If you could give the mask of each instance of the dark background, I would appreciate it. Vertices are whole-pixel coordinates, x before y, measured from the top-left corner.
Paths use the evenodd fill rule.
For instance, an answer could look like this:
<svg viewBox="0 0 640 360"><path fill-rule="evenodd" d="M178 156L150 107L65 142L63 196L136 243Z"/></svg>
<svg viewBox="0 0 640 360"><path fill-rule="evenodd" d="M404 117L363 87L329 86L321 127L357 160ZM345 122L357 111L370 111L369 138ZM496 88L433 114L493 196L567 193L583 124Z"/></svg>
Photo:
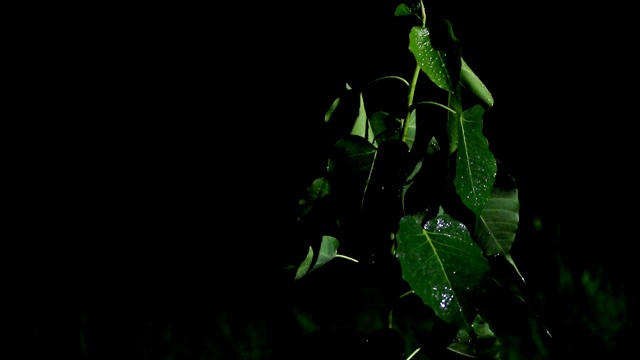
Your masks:
<svg viewBox="0 0 640 360"><path fill-rule="evenodd" d="M392 15L397 2L333 1L295 4L247 3L214 8L161 5L124 9L86 9L79 21L55 23L56 31L39 33L33 80L26 85L33 97L24 105L30 119L20 155L27 155L18 172L19 203L14 213L20 230L15 249L15 282L19 290L22 346L27 354L50 355L55 351L77 351L77 330L85 327L96 355L114 352L136 353L138 339L150 323L189 324L221 321L219 316L240 309L250 318L278 302L278 274L284 266L298 263L308 247L296 238L297 201L314 178L321 176L326 165L320 137L324 112L346 84L358 85L383 75L411 76L414 64L408 49L407 22ZM494 154L517 179L521 206L521 225L512 253L533 294L547 296L532 302L574 354L589 353L589 342L604 353L604 347L581 319L592 315L594 305L578 295L569 298L556 293L562 268L577 280L587 271L599 274L627 304L628 318L616 339L616 349L628 348L635 329L634 214L635 183L632 152L634 82L630 57L632 25L626 19L627 10L612 3L566 8L545 1L511 5L495 2L441 2L431 5L447 15L462 46L463 57L493 94L496 105L485 114L485 131Z"/></svg>

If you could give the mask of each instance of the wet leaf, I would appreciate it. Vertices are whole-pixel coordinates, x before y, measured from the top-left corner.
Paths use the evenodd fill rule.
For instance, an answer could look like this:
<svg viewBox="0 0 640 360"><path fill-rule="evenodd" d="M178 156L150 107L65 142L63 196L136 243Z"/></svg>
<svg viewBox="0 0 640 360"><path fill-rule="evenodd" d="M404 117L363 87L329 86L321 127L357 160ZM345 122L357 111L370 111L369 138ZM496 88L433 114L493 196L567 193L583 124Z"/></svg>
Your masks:
<svg viewBox="0 0 640 360"><path fill-rule="evenodd" d="M452 82L446 67L446 60L445 62L446 53L434 49L429 35L430 33L429 29L425 27L412 27L410 34L410 41L409 50L413 53L419 67L429 78L436 85L442 89L452 91Z"/></svg>
<svg viewBox="0 0 640 360"><path fill-rule="evenodd" d="M463 113L458 122L458 140L456 164L456 172L454 183L456 190L464 204L478 216L481 212L491 194L497 170L496 160L489 149L488 141L482 133L482 117L484 110L480 105L476 105Z"/></svg>
<svg viewBox="0 0 640 360"><path fill-rule="evenodd" d="M473 242L466 227L446 214L441 214L430 220L422 227L412 216L406 216L401 219L397 238L398 242L396 254L402 266L403 278L408 282L412 289L437 315L448 323L463 328L469 328L476 314L472 299L475 292L485 279L490 267L479 246Z"/></svg>

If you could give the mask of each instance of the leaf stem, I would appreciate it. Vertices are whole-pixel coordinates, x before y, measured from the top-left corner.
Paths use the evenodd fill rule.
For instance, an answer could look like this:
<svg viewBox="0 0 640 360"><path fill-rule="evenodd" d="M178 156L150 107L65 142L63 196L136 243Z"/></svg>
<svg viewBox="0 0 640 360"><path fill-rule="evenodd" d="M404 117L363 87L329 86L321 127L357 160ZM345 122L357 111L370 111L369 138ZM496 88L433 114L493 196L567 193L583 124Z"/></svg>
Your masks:
<svg viewBox="0 0 640 360"><path fill-rule="evenodd" d="M422 347L421 346L419 347L413 352L408 356L406 360L409 360L420 351Z"/></svg>
<svg viewBox="0 0 640 360"><path fill-rule="evenodd" d="M336 254L335 257L338 257L342 258L358 263L359 261L350 257L344 255L338 254Z"/></svg>

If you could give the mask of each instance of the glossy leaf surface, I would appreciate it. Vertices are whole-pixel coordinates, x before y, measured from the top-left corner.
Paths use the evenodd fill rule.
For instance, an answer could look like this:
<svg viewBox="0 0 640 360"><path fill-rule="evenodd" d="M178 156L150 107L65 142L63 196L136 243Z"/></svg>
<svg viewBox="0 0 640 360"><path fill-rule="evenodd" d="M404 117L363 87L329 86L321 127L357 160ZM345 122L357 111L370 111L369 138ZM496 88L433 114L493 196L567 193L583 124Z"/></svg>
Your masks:
<svg viewBox="0 0 640 360"><path fill-rule="evenodd" d="M497 166L495 158L489 149L489 143L482 133L482 117L484 110L480 105L476 105L463 113L458 122L458 140L456 164L456 174L454 182L457 191L463 203L478 216L481 212L491 194L497 170Z"/></svg>
<svg viewBox="0 0 640 360"><path fill-rule="evenodd" d="M414 292L441 318L451 324L464 328L470 326L476 314L472 301L472 295L484 280L489 270L489 265L480 248L471 238L466 226L444 213L425 223L424 229L412 216L406 216L401 219L397 237L398 243L396 254L401 264L403 277L409 284Z"/></svg>
<svg viewBox="0 0 640 360"><path fill-rule="evenodd" d="M417 27L412 27L410 34L410 42L409 49L414 55L419 67L429 78L433 83L442 89L452 91L452 82L446 67L445 58L446 54L433 48L429 34L430 34L429 28Z"/></svg>

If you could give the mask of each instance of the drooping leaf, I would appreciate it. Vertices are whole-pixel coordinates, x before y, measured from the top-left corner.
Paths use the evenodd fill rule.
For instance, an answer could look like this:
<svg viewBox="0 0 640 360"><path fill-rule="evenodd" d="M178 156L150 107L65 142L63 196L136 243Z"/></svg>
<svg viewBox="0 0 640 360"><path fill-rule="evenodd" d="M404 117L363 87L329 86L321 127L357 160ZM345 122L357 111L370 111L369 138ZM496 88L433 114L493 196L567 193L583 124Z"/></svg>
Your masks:
<svg viewBox="0 0 640 360"><path fill-rule="evenodd" d="M423 228L412 216L406 216L401 219L398 233L396 254L402 266L403 278L408 282L412 289L437 315L448 323L463 328L469 328L476 314L472 298L475 292L485 279L489 270L489 265L479 246L473 242L466 226L443 213L428 221Z"/></svg>
<svg viewBox="0 0 640 360"><path fill-rule="evenodd" d="M458 141L456 163L456 172L454 183L456 190L464 204L475 214L479 215L484 207L491 193L497 170L496 160L489 149L488 141L482 133L482 117L484 110L480 105L476 105L463 113L458 122Z"/></svg>
<svg viewBox="0 0 640 360"><path fill-rule="evenodd" d="M309 246L309 250L307 255L306 257L298 268L295 278L297 280L301 278L308 273L312 263L314 255L314 252L312 246Z"/></svg>
<svg viewBox="0 0 640 360"><path fill-rule="evenodd" d="M298 268L295 279L297 280L301 278L312 271L317 269L336 257L339 245L339 241L335 238L330 236L323 236L322 240L316 261L311 265L313 261L314 253L313 249L310 245L309 251L305 259Z"/></svg>
<svg viewBox="0 0 640 360"><path fill-rule="evenodd" d="M494 100L492 95L481 80L477 76L471 69L466 62L462 58L462 63L460 75L460 82L464 87L468 89L480 99L484 102L490 107L494 105Z"/></svg>
<svg viewBox="0 0 640 360"><path fill-rule="evenodd" d="M410 41L409 50L413 53L419 67L429 78L433 83L442 89L448 91L452 91L452 82L447 69L445 60L446 54L433 48L430 37L430 30L426 27L416 27L411 28L410 35Z"/></svg>
<svg viewBox="0 0 640 360"><path fill-rule="evenodd" d="M518 191L512 178L510 178L509 187L498 186L498 183L494 184L493 190L480 216L477 217L476 230L476 235L477 241L487 256L502 255L513 267L524 282L524 279L514 262L510 254L511 247L515 239L519 221L519 210Z"/></svg>

